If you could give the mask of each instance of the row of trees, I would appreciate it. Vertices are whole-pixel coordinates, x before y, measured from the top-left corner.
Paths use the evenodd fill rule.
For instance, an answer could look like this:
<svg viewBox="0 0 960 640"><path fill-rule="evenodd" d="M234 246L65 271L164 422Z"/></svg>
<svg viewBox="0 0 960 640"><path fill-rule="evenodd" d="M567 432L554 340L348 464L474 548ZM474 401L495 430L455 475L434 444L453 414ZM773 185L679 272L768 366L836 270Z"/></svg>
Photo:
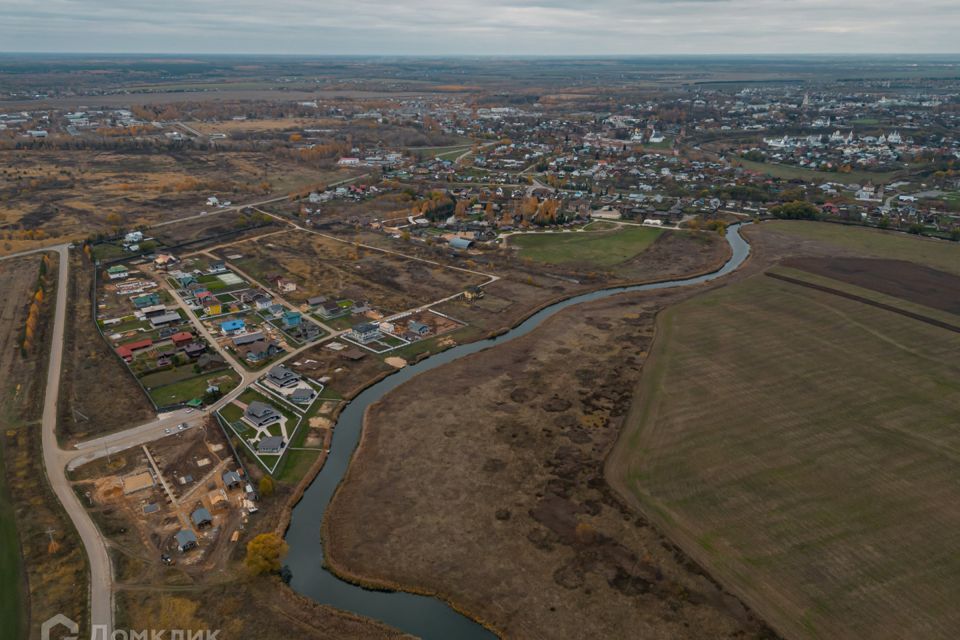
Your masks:
<svg viewBox="0 0 960 640"><path fill-rule="evenodd" d="M41 259L36 288L32 296L25 324L20 348L22 357L26 357L33 350L37 333L39 329L40 315L45 296L44 292L46 285L50 261L48 256L44 255Z"/></svg>

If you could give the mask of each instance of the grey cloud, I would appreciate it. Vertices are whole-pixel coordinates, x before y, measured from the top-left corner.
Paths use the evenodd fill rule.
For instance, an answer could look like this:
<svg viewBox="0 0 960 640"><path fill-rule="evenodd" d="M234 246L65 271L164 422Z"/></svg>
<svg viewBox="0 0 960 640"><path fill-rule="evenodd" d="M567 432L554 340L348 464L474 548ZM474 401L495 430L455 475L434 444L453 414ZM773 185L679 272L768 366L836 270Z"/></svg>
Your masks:
<svg viewBox="0 0 960 640"><path fill-rule="evenodd" d="M600 54L877 52L881 53L958 52L956 34L960 21L960 3L955 0L689 0L495 0L411 0L400 2L381 0L169 0L159 3L136 0L48 0L44 2L0 0L0 48L10 51L171 52L229 52L327 54Z"/></svg>

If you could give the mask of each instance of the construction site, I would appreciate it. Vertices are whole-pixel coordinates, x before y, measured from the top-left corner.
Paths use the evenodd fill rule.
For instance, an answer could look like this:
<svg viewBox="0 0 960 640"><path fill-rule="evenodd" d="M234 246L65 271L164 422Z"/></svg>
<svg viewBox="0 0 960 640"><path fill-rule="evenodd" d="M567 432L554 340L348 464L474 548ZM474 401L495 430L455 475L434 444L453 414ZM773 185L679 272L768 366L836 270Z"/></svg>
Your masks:
<svg viewBox="0 0 960 640"><path fill-rule="evenodd" d="M182 425L170 429L171 433L160 440L105 457L78 468L73 473L74 486L102 528L110 533L119 568L127 568L131 580L139 581L144 572L174 566L196 579L224 568L257 506L258 494L218 426L209 421L197 426Z"/></svg>

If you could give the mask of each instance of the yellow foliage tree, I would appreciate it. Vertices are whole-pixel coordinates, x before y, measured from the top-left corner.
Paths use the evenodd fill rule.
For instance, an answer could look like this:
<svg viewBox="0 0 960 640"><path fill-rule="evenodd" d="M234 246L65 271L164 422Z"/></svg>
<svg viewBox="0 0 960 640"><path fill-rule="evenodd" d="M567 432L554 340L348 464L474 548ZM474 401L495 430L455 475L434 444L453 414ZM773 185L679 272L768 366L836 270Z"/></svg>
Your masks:
<svg viewBox="0 0 960 640"><path fill-rule="evenodd" d="M281 560L287 554L288 546L282 538L276 533L265 533L257 536L247 544L247 552L245 563L248 569L256 575L279 571L281 567Z"/></svg>
<svg viewBox="0 0 960 640"><path fill-rule="evenodd" d="M275 488L273 479L269 476L264 475L260 480L258 486L259 492L261 496L266 497L273 495Z"/></svg>

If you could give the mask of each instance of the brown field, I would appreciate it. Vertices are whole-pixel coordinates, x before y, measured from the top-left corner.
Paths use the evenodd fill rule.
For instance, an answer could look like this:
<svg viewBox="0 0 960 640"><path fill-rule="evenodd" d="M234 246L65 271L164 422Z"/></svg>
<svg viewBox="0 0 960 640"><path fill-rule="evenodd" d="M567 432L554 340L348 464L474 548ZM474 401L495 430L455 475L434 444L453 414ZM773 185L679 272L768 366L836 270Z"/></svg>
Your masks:
<svg viewBox="0 0 960 640"><path fill-rule="evenodd" d="M669 309L658 321L658 340L639 391L640 398L610 464L609 479L717 577L740 594L783 634L794 637L890 637L956 637L960 621L950 603L960 571L958 493L949 478L957 474L955 407L960 398L956 364L960 343L956 334L840 297L762 277L756 277Z"/></svg>
<svg viewBox="0 0 960 640"><path fill-rule="evenodd" d="M903 260L844 258L828 259L806 259L800 258L784 261L783 265L841 281L915 303L960 315L960 276L955 275ZM956 258L960 261L960 249Z"/></svg>
<svg viewBox="0 0 960 640"><path fill-rule="evenodd" d="M721 589L643 518L630 511L607 487L602 477L603 461L617 434L651 339L654 313L677 294L630 294L572 308L552 318L530 335L424 374L391 393L368 413L363 439L344 482L327 512L325 535L328 559L337 571L366 583L438 593L507 637L540 637L547 628L551 637L772 637L770 630L735 599Z"/></svg>
<svg viewBox="0 0 960 640"><path fill-rule="evenodd" d="M142 154L86 150L49 152L23 151L0 151L0 163L8 168L0 172L0 234L11 246L2 245L4 252L10 252L38 237L78 239L99 232L107 232L119 226L149 225L207 209L206 198L214 193L238 203L290 192L310 185L329 182L349 174L317 170L263 153L241 152L223 153L175 152Z"/></svg>
<svg viewBox="0 0 960 640"><path fill-rule="evenodd" d="M737 593L780 632L790 637L956 637L960 621L949 602L960 574L957 499L954 484L946 479L956 474L954 407L960 398L956 365L960 336L905 316L901 310L922 311L913 291L896 283L914 277L921 289L931 276L926 268L878 260L838 261L837 253L892 255L941 266L947 261L946 243L930 243L901 234L882 234L830 225L775 223L748 230L760 258L746 271L754 272L775 252L821 257L786 263L805 266L831 264L879 267L877 272L858 273L855 287L840 268L826 270L833 279L814 277L817 285L836 283L841 295L758 276L689 300L660 314L657 338L624 433L611 458L607 475L610 482L728 588ZM850 292L893 306L890 311L843 297ZM900 291L914 299L898 303L891 294ZM936 271L936 283L953 277Z"/></svg>
<svg viewBox="0 0 960 640"><path fill-rule="evenodd" d="M61 439L70 440L86 439L139 424L155 418L154 408L124 364L117 358L108 344L101 336L93 321L91 293L93 266L80 252L74 252L71 263L68 309L60 390L58 427Z"/></svg>
<svg viewBox="0 0 960 640"><path fill-rule="evenodd" d="M10 375L0 376L0 449L3 455L0 470L4 475L0 483L0 550L4 567L1 603L5 632L15 632L19 626L32 637L39 637L40 624L55 613L62 612L83 625L86 615L86 571L84 555L72 526L46 483L42 459L40 423L46 364L49 353L48 323L53 310L57 258L52 255L47 284L47 297L43 306L33 348L22 358L19 347L29 301L38 280L40 255L0 261L0 276L5 286L0 312L0 367ZM8 587L24 587L19 604ZM22 567L18 567L17 555L22 559ZM10 554L14 564L7 564Z"/></svg>
<svg viewBox="0 0 960 640"><path fill-rule="evenodd" d="M953 449L945 408L960 392L943 368L956 356L928 332L946 332L877 308L841 309L856 302L803 289L777 313L754 317L751 310L763 299L750 286L791 287L756 275L785 257L871 256L871 245L835 226L823 231L831 240L799 239L775 223L748 228L754 254L738 274L707 293L632 294L568 309L523 338L419 376L372 407L358 454L329 510L325 531L328 559L337 571L365 583L438 593L509 636L532 636L549 627L552 637L617 637L643 629L643 637L715 637L725 633L776 635L738 601L719 589L711 574L781 632L801 637L886 636L882 629L909 629L914 638L939 634L954 624L947 601L956 575L954 501L944 477ZM724 419L724 425L697 433L695 420L682 435L665 431L657 457L657 485L648 488L645 467L626 491L613 464L614 493L604 478L604 461L623 424L635 425L651 391L636 383L663 359L646 363L656 310L698 306L706 322L698 335L655 343L681 345L691 361L683 378L659 381L657 397L681 398L706 421ZM451 315L493 318L512 309L507 295L493 295ZM920 259L928 252L905 235L881 238L882 248ZM769 398L770 385L798 384L801 374L817 391ZM796 441L779 439L805 414L817 424ZM907 435L902 421L912 414L925 432ZM767 352L770 358L751 367L740 363ZM824 505L793 499L795 495L817 495ZM839 339L823 327L847 324ZM802 367L811 361L828 363L815 373ZM656 488L657 502L635 498ZM847 420L843 429L833 429L831 419ZM914 515L933 528L915 527ZM865 360L892 365L866 368ZM908 619L924 606L928 615ZM754 345L754 326L764 333ZM798 301L820 295L812 305ZM768 341L785 342L779 351Z"/></svg>
<svg viewBox="0 0 960 640"><path fill-rule="evenodd" d="M205 216L185 220L153 229L149 234L167 247L204 239L216 238L215 242L237 242L247 238L261 235L279 229L281 224L271 219L265 224L266 220L253 220L251 216L238 212L231 211L219 212L214 211ZM239 230L252 224L264 224L255 228L241 231ZM222 240L219 236L226 236Z"/></svg>
<svg viewBox="0 0 960 640"><path fill-rule="evenodd" d="M397 312L433 301L457 293L469 284L481 284L487 278L408 258L362 247L315 234L293 231L286 234L275 235L263 240L237 244L217 252L222 258L239 253L243 258L229 261L264 285L275 275L285 276L297 283L297 290L284 296L290 300L299 303L317 295L324 295L333 300L350 299L358 302L370 301L377 310Z"/></svg>

